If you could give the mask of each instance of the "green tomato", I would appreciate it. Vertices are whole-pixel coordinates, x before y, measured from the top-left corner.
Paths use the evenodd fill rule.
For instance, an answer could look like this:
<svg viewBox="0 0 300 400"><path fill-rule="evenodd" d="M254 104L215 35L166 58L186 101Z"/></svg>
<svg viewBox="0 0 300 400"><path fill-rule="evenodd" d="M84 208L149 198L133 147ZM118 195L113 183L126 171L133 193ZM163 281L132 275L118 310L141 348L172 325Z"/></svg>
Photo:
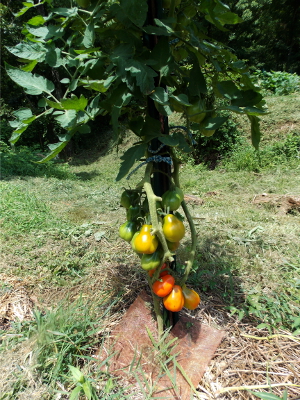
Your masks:
<svg viewBox="0 0 300 400"><path fill-rule="evenodd" d="M178 209L179 208L184 196L183 197L183 193L181 189L176 187L174 190L170 190L164 193L164 195L162 197L162 206L167 208L168 206L170 211L174 211Z"/></svg>
<svg viewBox="0 0 300 400"><path fill-rule="evenodd" d="M139 199L139 194L136 192L128 190L126 190L122 193L120 201L120 205L128 209L131 205L136 205Z"/></svg>
<svg viewBox="0 0 300 400"><path fill-rule="evenodd" d="M193 104L187 108L187 114L192 122L201 123L205 117L206 115L206 113L201 109L199 107L198 103L195 103Z"/></svg>
<svg viewBox="0 0 300 400"><path fill-rule="evenodd" d="M129 221L133 221L137 219L137 218L140 214L140 207L138 206L131 206L127 209L126 213L128 222Z"/></svg>
<svg viewBox="0 0 300 400"><path fill-rule="evenodd" d="M150 254L143 254L142 258L141 259L141 265L143 269L147 271L152 270L157 268L162 264L161 259L159 251L155 251L154 253Z"/></svg>
<svg viewBox="0 0 300 400"><path fill-rule="evenodd" d="M131 241L133 237L136 232L136 225L134 222L130 221L127 221L121 225L119 229L119 236L126 241L129 242Z"/></svg>
<svg viewBox="0 0 300 400"><path fill-rule="evenodd" d="M201 132L204 136L208 137L212 136L215 132L215 130L203 130L205 129L201 130Z"/></svg>

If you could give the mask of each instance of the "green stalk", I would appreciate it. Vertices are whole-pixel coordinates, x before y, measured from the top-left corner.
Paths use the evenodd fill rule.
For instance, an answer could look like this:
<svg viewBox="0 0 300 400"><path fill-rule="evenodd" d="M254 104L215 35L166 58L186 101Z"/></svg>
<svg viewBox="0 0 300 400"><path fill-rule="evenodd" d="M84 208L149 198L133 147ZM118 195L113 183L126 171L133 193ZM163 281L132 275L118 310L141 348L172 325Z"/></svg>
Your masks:
<svg viewBox="0 0 300 400"><path fill-rule="evenodd" d="M189 224L190 229L191 233L192 247L190 252L188 262L187 260L185 271L183 276L180 280L179 285L182 286L184 285L191 271L193 265L196 252L197 240L197 235L194 223L191 215L189 212L186 202L183 200L181 204L182 207L185 215ZM172 154L173 164L174 165L173 178L175 185L180 188L179 177L179 163L174 154Z"/></svg>
<svg viewBox="0 0 300 400"><path fill-rule="evenodd" d="M163 199L155 195L152 188L151 181L152 163L148 163L145 171L144 184L144 189L146 192L147 197L149 206L149 210L151 219L152 227L152 234L157 236L162 246L164 255L163 254L162 265L166 261L172 262L174 260L170 251L168 248L167 244L162 228L162 224L159 220L157 214L156 205L156 201L160 201ZM160 273L157 270L156 273Z"/></svg>

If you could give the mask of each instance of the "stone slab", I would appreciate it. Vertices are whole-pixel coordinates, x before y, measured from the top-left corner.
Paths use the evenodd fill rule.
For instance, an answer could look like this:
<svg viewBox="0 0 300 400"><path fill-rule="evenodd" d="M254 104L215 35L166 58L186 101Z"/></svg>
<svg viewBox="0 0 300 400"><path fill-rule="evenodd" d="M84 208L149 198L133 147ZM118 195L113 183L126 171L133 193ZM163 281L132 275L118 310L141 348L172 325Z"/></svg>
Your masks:
<svg viewBox="0 0 300 400"><path fill-rule="evenodd" d="M180 316L180 320L170 332L168 339L178 338L172 352L177 354L176 359L184 371L184 375L173 365L169 365L169 375L162 371L159 365L159 353L152 344L147 329L151 332L154 339L158 338L155 317L151 312L151 298L143 291L130 307L121 321L112 332L109 339L105 342L99 355L101 361L112 354L108 364L108 371L117 376L123 376L131 385L137 381L133 373L138 374L140 381L146 385L145 379L155 389L152 398L170 400L189 400L193 398L193 393L190 383L196 388L222 339L224 332L202 324L197 320L187 316ZM176 387L172 389L172 378L176 383Z"/></svg>

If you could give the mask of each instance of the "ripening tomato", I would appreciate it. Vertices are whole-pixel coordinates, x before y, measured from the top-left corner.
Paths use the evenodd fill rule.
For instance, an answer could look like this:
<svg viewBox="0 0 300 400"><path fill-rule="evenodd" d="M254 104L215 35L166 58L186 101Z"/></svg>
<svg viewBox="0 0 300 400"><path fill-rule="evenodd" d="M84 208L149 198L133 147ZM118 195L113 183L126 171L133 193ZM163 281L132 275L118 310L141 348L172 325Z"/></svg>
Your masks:
<svg viewBox="0 0 300 400"><path fill-rule="evenodd" d="M183 308L184 304L184 298L183 294L182 289L179 285L174 285L172 290L168 295L163 298L163 303L166 309L173 312L177 312L181 310Z"/></svg>
<svg viewBox="0 0 300 400"><path fill-rule="evenodd" d="M172 290L175 283L175 280L173 276L169 274L160 278L160 280L155 281L152 286L152 289L155 294L160 297L164 297L168 295Z"/></svg>
<svg viewBox="0 0 300 400"><path fill-rule="evenodd" d="M132 247L136 252L144 254L151 254L155 252L157 248L159 243L158 240L155 235L152 235L151 232L152 225L143 225L140 230L138 234L133 237L132 242Z"/></svg>
<svg viewBox="0 0 300 400"><path fill-rule="evenodd" d="M141 265L143 269L147 271L154 270L160 266L161 264L161 259L160 252L158 251L153 252L155 253L149 254L143 254L142 258L141 259Z"/></svg>
<svg viewBox="0 0 300 400"><path fill-rule="evenodd" d="M190 310L193 310L197 308L197 307L200 303L200 297L197 292L196 292L193 290L188 288L184 285L182 289L184 298L184 307Z"/></svg>
<svg viewBox="0 0 300 400"><path fill-rule="evenodd" d="M136 232L136 226L134 222L130 221L127 221L121 225L119 229L119 235L120 237L128 242L130 242Z"/></svg>
<svg viewBox="0 0 300 400"><path fill-rule="evenodd" d="M167 240L166 240L168 248L171 252L175 252L178 248L180 244L179 240L178 242L171 242Z"/></svg>
<svg viewBox="0 0 300 400"><path fill-rule="evenodd" d="M164 270L165 268L169 268L168 267L167 263L164 263L161 268L161 273L160 271L159 277L161 277L169 274L169 272ZM148 271L148 275L151 277L153 276L157 268L153 269L152 269Z"/></svg>
<svg viewBox="0 0 300 400"><path fill-rule="evenodd" d="M168 207L170 211L174 211L178 209L184 197L183 192L180 188L176 187L175 189L166 191L163 195L162 198L162 206L167 208Z"/></svg>
<svg viewBox="0 0 300 400"><path fill-rule="evenodd" d="M185 228L183 223L177 217L172 214L168 214L164 217L163 222L163 232L166 239L170 242L179 242L184 236L185 232Z"/></svg>

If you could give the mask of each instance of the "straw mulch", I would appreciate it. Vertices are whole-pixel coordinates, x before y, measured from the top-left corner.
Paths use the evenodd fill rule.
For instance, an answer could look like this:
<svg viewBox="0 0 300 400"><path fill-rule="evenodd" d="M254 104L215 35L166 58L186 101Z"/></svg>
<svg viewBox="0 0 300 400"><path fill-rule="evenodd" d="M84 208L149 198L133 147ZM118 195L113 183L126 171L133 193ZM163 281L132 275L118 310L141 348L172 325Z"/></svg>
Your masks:
<svg viewBox="0 0 300 400"><path fill-rule="evenodd" d="M202 323L225 331L225 336L201 381L197 389L197 398L204 400L216 399L225 400L256 399L247 389L272 392L280 396L286 387L288 391L289 400L300 399L300 336L292 336L290 332L280 330L271 335L265 330L257 330L253 321L241 322L234 316L230 315L217 297L205 297L199 308L191 313L194 318L199 319ZM113 265L108 263L95 269L84 283L68 288L51 289L32 295L24 283L15 278L1 275L0 279L10 285L10 289L0 293L0 330L6 328L11 321L18 321L32 318L33 307L38 305L36 301L42 294L45 307L68 296L71 301L80 295L91 298L97 303L97 294L105 284L108 292L117 294L121 289L123 294L107 324L108 331L119 321L126 310L146 284L137 268L132 265ZM100 267L102 272L106 270L106 274L100 273ZM27 286L32 287L29 280Z"/></svg>

